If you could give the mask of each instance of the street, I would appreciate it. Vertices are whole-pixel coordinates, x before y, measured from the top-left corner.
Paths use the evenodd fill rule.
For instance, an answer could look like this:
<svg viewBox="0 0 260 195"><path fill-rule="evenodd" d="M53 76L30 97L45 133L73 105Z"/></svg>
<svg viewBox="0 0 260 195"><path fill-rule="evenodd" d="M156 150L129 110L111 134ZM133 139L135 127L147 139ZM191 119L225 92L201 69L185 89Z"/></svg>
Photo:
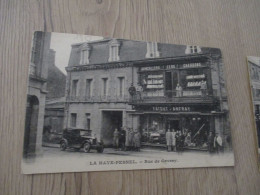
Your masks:
<svg viewBox="0 0 260 195"><path fill-rule="evenodd" d="M146 148L142 148L140 152L130 151L121 151L110 148L105 148L103 153L98 153L94 150L92 150L88 153L83 152L83 150L77 151L68 148L66 151L61 151L60 148L46 147L42 147L42 153L35 158L31 159L23 159L22 164L24 174L25 173L39 173L62 172L96 171L113 170L149 169L160 168L174 168L197 167L207 167L230 166L234 166L234 158L233 153L229 152L228 153L212 154L202 151L185 151L180 153L174 152L168 152L162 149Z"/></svg>

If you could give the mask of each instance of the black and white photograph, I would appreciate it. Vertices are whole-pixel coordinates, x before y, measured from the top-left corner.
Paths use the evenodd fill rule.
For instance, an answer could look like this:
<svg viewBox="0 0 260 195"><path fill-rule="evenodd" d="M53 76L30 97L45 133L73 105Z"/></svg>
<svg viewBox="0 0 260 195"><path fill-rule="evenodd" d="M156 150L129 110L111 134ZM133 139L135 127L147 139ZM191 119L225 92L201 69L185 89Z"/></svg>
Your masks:
<svg viewBox="0 0 260 195"><path fill-rule="evenodd" d="M254 113L255 121L255 128L252 132L256 138L255 141L256 141L258 158L259 170L260 168L260 141L259 143L260 137L260 57L248 56L247 58L250 82L251 92L252 96L252 100L253 104L252 103Z"/></svg>
<svg viewBox="0 0 260 195"><path fill-rule="evenodd" d="M44 32L36 31L32 40L32 50L29 68L27 98L25 120L22 173L26 174L43 173L97 171L178 168L215 167L234 166L234 158L232 146L231 131L227 93L225 85L224 60L220 49L195 45L180 45L95 36ZM256 75L258 82L256 86L260 85L258 70L259 70L259 57L256 66ZM258 125L259 111L259 106L256 98L256 120ZM260 87L254 91L257 99L260 94Z"/></svg>

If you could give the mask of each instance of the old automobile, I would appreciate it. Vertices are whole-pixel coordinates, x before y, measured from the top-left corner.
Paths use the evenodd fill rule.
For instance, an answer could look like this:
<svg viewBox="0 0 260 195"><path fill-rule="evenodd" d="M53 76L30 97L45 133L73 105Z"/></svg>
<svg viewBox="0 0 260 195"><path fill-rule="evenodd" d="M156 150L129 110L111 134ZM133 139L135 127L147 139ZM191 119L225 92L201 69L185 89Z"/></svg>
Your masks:
<svg viewBox="0 0 260 195"><path fill-rule="evenodd" d="M60 142L60 147L63 151L67 149L68 148L72 148L76 150L80 150L82 147L85 153L89 152L92 148L93 149L97 150L97 152L102 153L104 149L102 141L98 142L96 137L93 135L92 130L78 129L66 129L63 131L63 135L62 138Z"/></svg>

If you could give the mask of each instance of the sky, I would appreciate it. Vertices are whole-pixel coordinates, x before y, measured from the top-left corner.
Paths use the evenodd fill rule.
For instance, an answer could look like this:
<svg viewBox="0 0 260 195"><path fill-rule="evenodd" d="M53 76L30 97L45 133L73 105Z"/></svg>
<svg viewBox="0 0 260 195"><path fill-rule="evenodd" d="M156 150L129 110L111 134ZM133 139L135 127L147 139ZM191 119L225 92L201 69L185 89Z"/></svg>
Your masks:
<svg viewBox="0 0 260 195"><path fill-rule="evenodd" d="M103 39L103 37L86 35L69 34L61 33L52 33L51 38L50 48L56 51L55 61L55 65L66 75L66 71L65 68L66 66L67 68L71 50L71 44L86 42L90 41Z"/></svg>

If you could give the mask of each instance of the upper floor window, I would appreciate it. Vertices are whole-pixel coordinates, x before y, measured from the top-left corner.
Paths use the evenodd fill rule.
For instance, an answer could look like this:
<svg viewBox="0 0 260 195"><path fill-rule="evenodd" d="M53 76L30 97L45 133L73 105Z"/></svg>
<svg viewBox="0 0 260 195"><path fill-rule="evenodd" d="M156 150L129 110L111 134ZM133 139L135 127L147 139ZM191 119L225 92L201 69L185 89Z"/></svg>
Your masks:
<svg viewBox="0 0 260 195"><path fill-rule="evenodd" d="M86 113L85 116L85 129L89 129L88 130L90 129L91 118L90 120L91 114L90 113Z"/></svg>
<svg viewBox="0 0 260 195"><path fill-rule="evenodd" d="M187 45L185 52L185 54L202 53L201 52L201 48L199 46L195 46Z"/></svg>
<svg viewBox="0 0 260 195"><path fill-rule="evenodd" d="M102 78L103 82L103 89L102 94L103 96L107 96L107 86L108 78Z"/></svg>
<svg viewBox="0 0 260 195"><path fill-rule="evenodd" d="M146 58L151 58L160 57L160 55L158 49L158 44L155 42L147 42L147 49Z"/></svg>
<svg viewBox="0 0 260 195"><path fill-rule="evenodd" d="M71 113L71 117L70 124L71 127L76 127L77 123L76 125L77 121L77 114L75 113Z"/></svg>
<svg viewBox="0 0 260 195"><path fill-rule="evenodd" d="M80 59L80 64L82 65L89 64L89 54L90 48L88 44L86 43L85 42L82 46L81 50Z"/></svg>
<svg viewBox="0 0 260 195"><path fill-rule="evenodd" d="M118 61L120 60L119 55L119 48L120 44L116 39L112 39L112 41L110 41L109 46L109 58L108 60L109 62Z"/></svg>
<svg viewBox="0 0 260 195"><path fill-rule="evenodd" d="M118 85L119 83L118 90L118 94L120 97L124 96L124 87L125 83L124 85L125 81L125 78L123 77L118 77Z"/></svg>
<svg viewBox="0 0 260 195"><path fill-rule="evenodd" d="M78 80L72 80L72 85L71 92L71 96L77 96L77 90L78 84Z"/></svg>
<svg viewBox="0 0 260 195"><path fill-rule="evenodd" d="M92 95L92 79L87 79L86 82L86 95L87 97L91 97Z"/></svg>

